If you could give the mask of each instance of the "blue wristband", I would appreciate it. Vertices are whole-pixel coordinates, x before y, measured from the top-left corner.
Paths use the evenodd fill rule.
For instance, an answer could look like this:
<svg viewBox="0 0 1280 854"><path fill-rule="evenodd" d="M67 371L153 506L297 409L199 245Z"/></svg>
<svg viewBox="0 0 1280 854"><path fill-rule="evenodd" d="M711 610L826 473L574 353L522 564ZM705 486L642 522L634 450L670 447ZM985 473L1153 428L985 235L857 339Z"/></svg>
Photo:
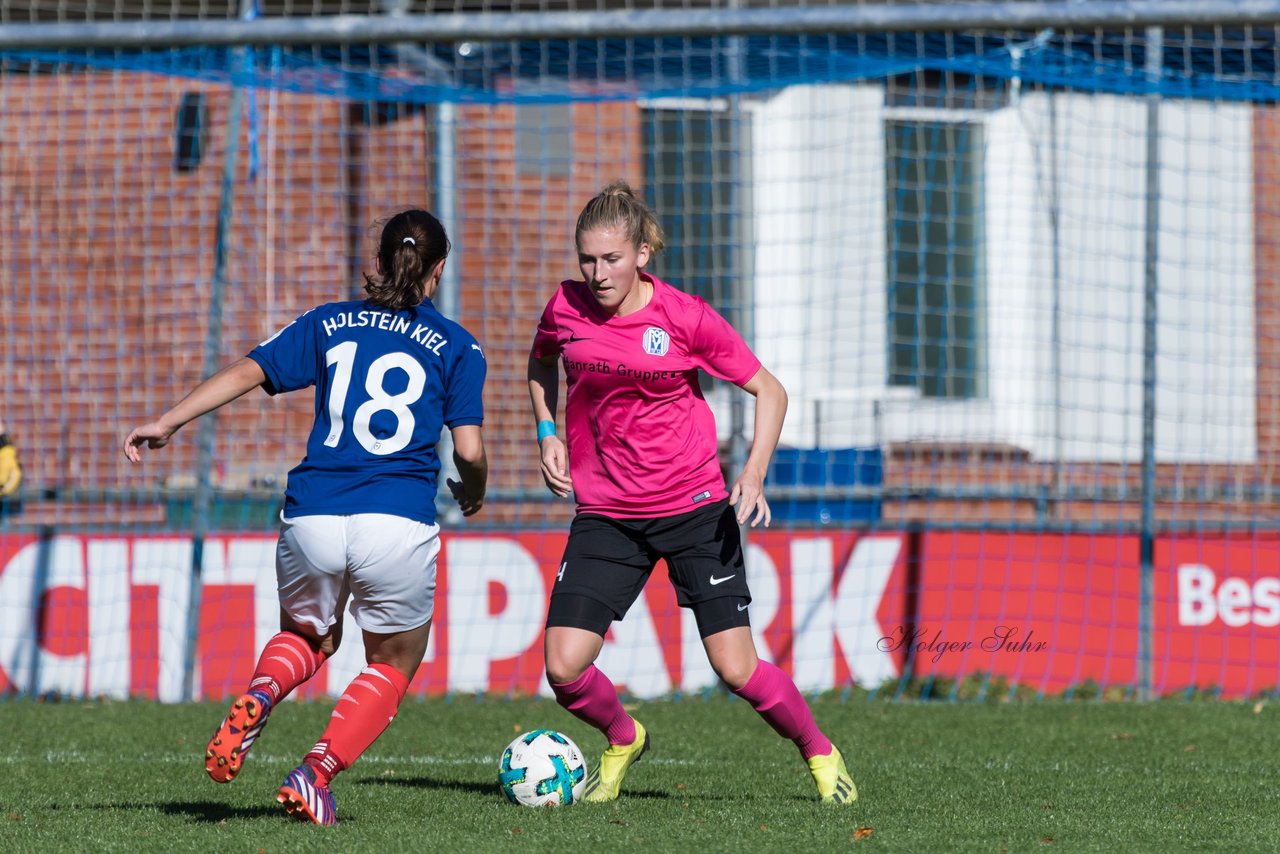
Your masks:
<svg viewBox="0 0 1280 854"><path fill-rule="evenodd" d="M556 435L556 423L552 420L541 420L537 426L537 440L539 444L546 438Z"/></svg>

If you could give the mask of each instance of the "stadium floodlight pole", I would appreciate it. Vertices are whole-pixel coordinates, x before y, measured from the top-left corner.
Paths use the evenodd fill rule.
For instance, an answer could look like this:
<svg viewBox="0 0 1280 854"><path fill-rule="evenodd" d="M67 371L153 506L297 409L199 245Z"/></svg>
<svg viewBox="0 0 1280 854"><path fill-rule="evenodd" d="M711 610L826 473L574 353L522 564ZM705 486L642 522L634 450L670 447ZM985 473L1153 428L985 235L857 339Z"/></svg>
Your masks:
<svg viewBox="0 0 1280 854"><path fill-rule="evenodd" d="M196 486L192 509L192 560L183 663L183 700L188 702L194 699L203 579L203 560L213 501L212 469L217 427L216 410L202 417L198 425ZM229 236L231 232L231 213L243 110L242 86L232 85L230 90L219 204L215 231L214 262L210 291L208 320L204 345L202 376L207 378L217 371L221 360L221 339ZM240 15L247 20L255 14L255 0L240 0Z"/></svg>
<svg viewBox="0 0 1280 854"><path fill-rule="evenodd" d="M1141 700L1151 700L1153 679L1155 500L1156 478L1155 432L1156 412L1158 329L1160 168L1160 100L1159 87L1163 65L1163 28L1154 26L1146 28L1145 65L1148 86L1147 105L1145 188L1144 305L1142 425L1141 500L1139 542L1138 695Z"/></svg>
<svg viewBox="0 0 1280 854"><path fill-rule="evenodd" d="M119 21L80 23L25 23L0 25L0 50L82 47L119 48L168 48L198 46L428 42L434 43L653 36L782 35L878 32L951 31L967 29L1018 30L1108 28L1137 28L1153 26L1238 26L1280 23L1280 0L1099 0L1087 3L1031 0L1017 3L1004 2L775 8L619 10L585 12L501 13L386 16L347 15L261 18L255 21Z"/></svg>

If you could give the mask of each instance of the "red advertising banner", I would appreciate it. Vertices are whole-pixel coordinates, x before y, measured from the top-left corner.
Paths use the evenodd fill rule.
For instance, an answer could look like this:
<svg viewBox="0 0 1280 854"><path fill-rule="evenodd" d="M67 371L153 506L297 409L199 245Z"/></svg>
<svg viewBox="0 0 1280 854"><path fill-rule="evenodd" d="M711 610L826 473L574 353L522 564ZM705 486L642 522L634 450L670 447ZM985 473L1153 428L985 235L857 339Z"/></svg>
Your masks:
<svg viewBox="0 0 1280 854"><path fill-rule="evenodd" d="M1165 693L1191 687L1220 691L1227 696L1245 696L1272 692L1280 687L1280 534L1254 534L1209 538L1172 537L1160 540L1156 552L1154 642L1153 652L1156 688Z"/></svg>
<svg viewBox="0 0 1280 854"><path fill-rule="evenodd" d="M1043 533L751 531L747 551L752 625L760 655L781 665L806 692L857 684L875 688L903 677L991 675L1050 694L1085 684L1131 687L1137 683L1139 620L1138 539L1132 536ZM206 541L198 586L192 572L192 543L187 537L68 534L41 541L31 536L0 536L0 693L183 699L187 642L195 627L195 696L220 698L241 691L262 646L278 627L273 535L253 533L215 535ZM1159 694L1210 688L1230 697L1253 695L1280 686L1280 537L1248 536L1159 540L1154 564L1153 687ZM546 603L564 543L564 532L446 533L438 570L436 613L428 655L410 690L419 694L466 693L545 694L541 645ZM701 690L716 684L690 612L678 608L661 564L639 601L610 631L599 661L616 683L640 698ZM348 630L346 643L301 696L338 693L364 664L358 633Z"/></svg>
<svg viewBox="0 0 1280 854"><path fill-rule="evenodd" d="M910 627L914 675L958 677L976 673L993 675L1046 692L1057 692L1084 683L1134 685L1136 677L1139 578L1137 537L1094 535L929 532L923 538L916 624Z"/></svg>
<svg viewBox="0 0 1280 854"><path fill-rule="evenodd" d="M911 627L912 671L917 676L986 673L1050 694L1084 684L1134 686L1138 681L1140 573L1139 542L1136 536L1030 533L933 533L924 536L916 623ZM1252 534L1246 536L1164 537L1156 541L1153 565L1152 690L1160 696L1199 688L1230 697L1252 696L1280 687L1280 536Z"/></svg>
<svg viewBox="0 0 1280 854"><path fill-rule="evenodd" d="M223 697L242 690L262 646L278 627L273 537L266 534L223 534L206 539L198 591L192 574L192 541L177 536L68 535L41 542L31 537L0 537L0 692L53 693L65 696L145 696L173 702L184 697L186 647L192 624L196 632L196 697ZM752 533L747 551L753 628L761 655L790 671L805 690L827 690L852 680L874 685L897 675L893 656L878 650L881 611L896 619L906 601L899 569L902 537L895 533L861 537L847 532L784 533ZM541 642L546 603L564 543L564 533L446 533L438 566L436 612L428 655L410 689L416 693L478 692L545 694ZM701 690L715 683L691 614L678 606L662 565L625 619L611 628L599 661L616 683L640 697ZM338 693L364 664L358 633L348 630L343 646L301 696Z"/></svg>

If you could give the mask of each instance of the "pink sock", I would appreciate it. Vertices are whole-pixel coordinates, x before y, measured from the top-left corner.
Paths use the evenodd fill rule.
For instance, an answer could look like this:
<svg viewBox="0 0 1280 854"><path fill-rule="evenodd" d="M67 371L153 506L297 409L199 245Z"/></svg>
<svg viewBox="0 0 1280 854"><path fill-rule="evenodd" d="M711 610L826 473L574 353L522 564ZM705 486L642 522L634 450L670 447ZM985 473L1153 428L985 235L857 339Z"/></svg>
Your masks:
<svg viewBox="0 0 1280 854"><path fill-rule="evenodd" d="M557 702L581 720L603 732L610 744L630 744L636 740L635 724L620 703L615 686L603 673L591 664L576 681L565 684L551 683Z"/></svg>
<svg viewBox="0 0 1280 854"><path fill-rule="evenodd" d="M280 631L268 641L260 655L248 689L266 694L274 705L314 675L326 659L323 654L312 649L309 643L301 636L290 632Z"/></svg>
<svg viewBox="0 0 1280 854"><path fill-rule="evenodd" d="M752 706L779 735L794 742L806 760L815 755L828 755L832 749L832 744L818 728L811 711L790 677L774 664L761 660L746 684L733 692L748 701Z"/></svg>

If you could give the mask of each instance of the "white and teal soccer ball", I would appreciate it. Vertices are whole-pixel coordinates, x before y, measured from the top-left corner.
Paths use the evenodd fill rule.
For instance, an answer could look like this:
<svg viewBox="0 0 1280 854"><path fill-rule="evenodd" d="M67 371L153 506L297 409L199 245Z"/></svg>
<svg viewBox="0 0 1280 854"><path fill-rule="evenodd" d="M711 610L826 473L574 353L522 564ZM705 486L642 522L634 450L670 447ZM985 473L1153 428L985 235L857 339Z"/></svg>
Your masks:
<svg viewBox="0 0 1280 854"><path fill-rule="evenodd" d="M575 743L562 733L546 729L539 729L519 735L504 750L500 763L498 780L501 791L510 802L527 806L568 806L578 802L585 787L587 768L581 752Z"/></svg>

